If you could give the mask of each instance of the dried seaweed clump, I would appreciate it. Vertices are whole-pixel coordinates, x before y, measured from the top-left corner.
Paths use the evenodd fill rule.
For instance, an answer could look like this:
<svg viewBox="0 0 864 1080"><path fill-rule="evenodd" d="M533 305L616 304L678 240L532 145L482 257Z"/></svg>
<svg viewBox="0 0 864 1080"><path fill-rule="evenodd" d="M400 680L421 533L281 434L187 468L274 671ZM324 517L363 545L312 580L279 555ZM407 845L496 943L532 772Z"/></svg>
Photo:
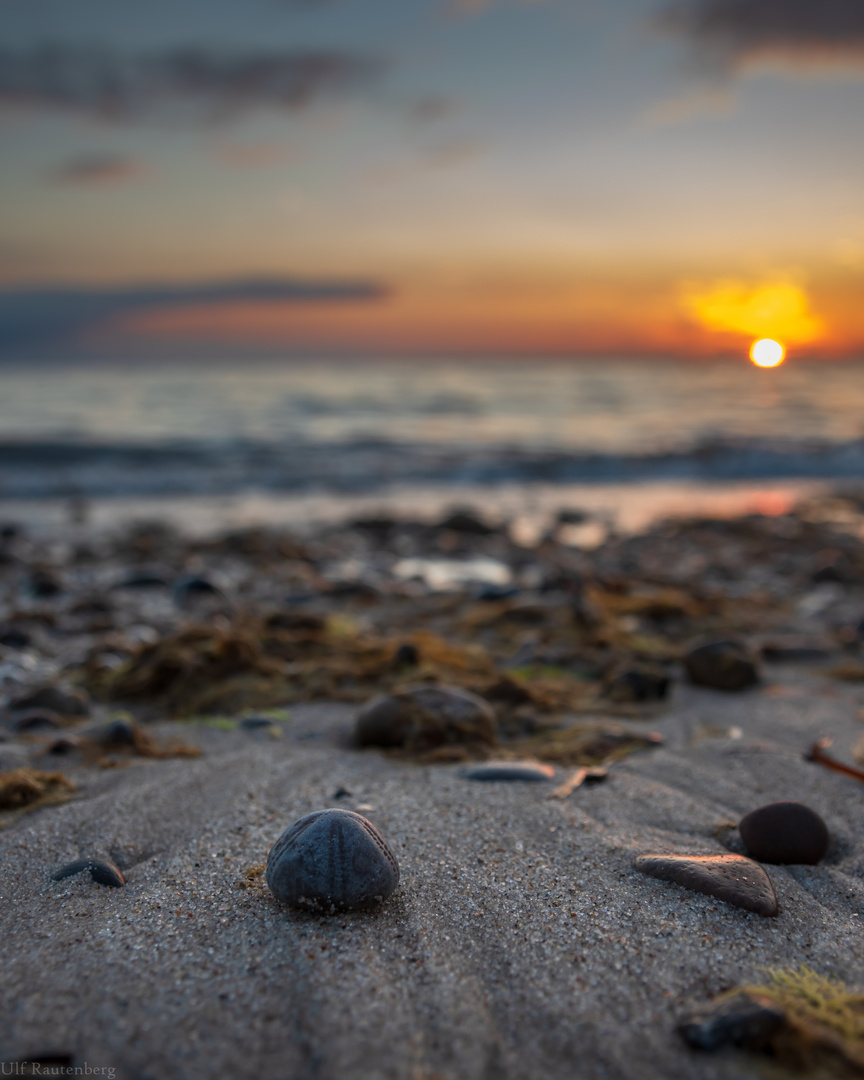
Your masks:
<svg viewBox="0 0 864 1080"><path fill-rule="evenodd" d="M852 991L843 983L818 974L805 964L798 969L786 968L768 970L769 980L763 985L745 986L744 993L769 999L784 1010L786 1019L784 1026L772 1041L772 1049L780 1060L796 1068L810 1070L828 1069L832 1075L859 1076L864 1072L864 993Z"/></svg>
<svg viewBox="0 0 864 1080"><path fill-rule="evenodd" d="M293 619L290 627L282 617L240 620L224 629L205 626L188 627L134 652L121 667L107 670L95 661L85 668L84 676L92 693L112 701L151 701L175 716L231 714L250 708L264 708L289 702L319 700L365 701L377 691L388 690L407 677L394 663L396 643L363 632L341 619ZM410 638L422 660L411 674L412 681L426 679L458 682L469 687L488 683L495 670L484 650L476 646L455 647L431 634L419 634Z"/></svg>
<svg viewBox="0 0 864 1080"><path fill-rule="evenodd" d="M0 773L0 809L16 809L41 803L45 804L55 801L61 801L76 790L75 784L70 781L60 772L50 772L20 768L15 770Z"/></svg>

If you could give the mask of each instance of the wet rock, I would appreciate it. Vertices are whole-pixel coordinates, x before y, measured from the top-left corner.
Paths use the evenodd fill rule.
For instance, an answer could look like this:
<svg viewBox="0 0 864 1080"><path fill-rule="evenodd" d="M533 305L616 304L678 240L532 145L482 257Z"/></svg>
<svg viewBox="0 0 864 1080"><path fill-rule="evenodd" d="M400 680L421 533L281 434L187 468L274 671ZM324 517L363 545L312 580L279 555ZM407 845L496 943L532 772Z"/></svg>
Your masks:
<svg viewBox="0 0 864 1080"><path fill-rule="evenodd" d="M466 779L484 782L504 781L517 782L545 782L554 778L555 772L554 767L534 762L504 761L502 762L487 762L465 769L462 774Z"/></svg>
<svg viewBox="0 0 864 1080"><path fill-rule="evenodd" d="M18 712L33 709L45 710L63 717L76 718L89 716L89 703L83 694L64 691L52 686L44 687L15 699L9 703L9 711Z"/></svg>
<svg viewBox="0 0 864 1080"><path fill-rule="evenodd" d="M398 647L393 658L393 663L395 667L410 667L415 666L420 662L420 656L419 651L416 646L410 643L404 643Z"/></svg>
<svg viewBox="0 0 864 1080"><path fill-rule="evenodd" d="M399 693L374 699L361 712L357 719L355 731L357 742L362 746L403 747L414 750L426 749L451 743L476 743L494 746L497 733L497 719L490 704L475 694L459 688L440 685L411 687Z"/></svg>
<svg viewBox="0 0 864 1080"><path fill-rule="evenodd" d="M480 520L475 514L467 510L455 510L441 520L438 524L438 529L478 536L486 536L494 534L497 530Z"/></svg>
<svg viewBox="0 0 864 1080"><path fill-rule="evenodd" d="M52 881L59 881L82 872L89 872L93 881L99 884L114 887L120 887L125 885L125 878L117 866L110 862L96 859L81 859L70 863L57 870L52 876Z"/></svg>
<svg viewBox="0 0 864 1080"><path fill-rule="evenodd" d="M133 747L136 745L138 733L137 725L130 720L119 718L110 722L95 733L95 738L99 745L106 748Z"/></svg>
<svg viewBox="0 0 864 1080"><path fill-rule="evenodd" d="M778 801L761 807L747 814L739 824L740 834L749 853L759 861L780 864L816 864L826 855L830 838L826 824L817 813L805 805L794 801Z"/></svg>
<svg viewBox="0 0 864 1080"><path fill-rule="evenodd" d="M679 1023L677 1030L686 1043L695 1049L713 1051L729 1046L758 1051L765 1049L784 1024L785 1016L784 1010L768 999L741 993L711 1004L691 1013Z"/></svg>
<svg viewBox="0 0 864 1080"><path fill-rule="evenodd" d="M173 587L173 599L178 606L204 598L215 598L224 599L222 592L218 587L205 577L197 575L184 575L175 580Z"/></svg>
<svg viewBox="0 0 864 1080"><path fill-rule="evenodd" d="M684 659L684 664L690 681L696 685L727 691L739 691L756 685L759 681L758 669L750 653L744 645L737 641L725 640L701 645L690 651Z"/></svg>
<svg viewBox="0 0 864 1080"><path fill-rule="evenodd" d="M660 667L644 665L644 666L624 668L612 672L605 681L605 694L610 700L621 703L641 703L661 701L667 698L671 681L667 673Z"/></svg>
<svg viewBox="0 0 864 1080"><path fill-rule="evenodd" d="M28 710L14 719L13 727L16 732L24 732L56 729L61 726L61 719L56 715L43 710Z"/></svg>
<svg viewBox="0 0 864 1080"><path fill-rule="evenodd" d="M475 600L483 602L491 602L509 599L518 596L520 591L518 587L514 586L506 586L491 584L487 584L478 589L475 595Z"/></svg>
<svg viewBox="0 0 864 1080"><path fill-rule="evenodd" d="M648 854L637 857L633 864L636 869L649 875L722 900L732 905L766 916L775 916L779 909L773 887L764 869L751 859L731 854L712 856Z"/></svg>
<svg viewBox="0 0 864 1080"><path fill-rule="evenodd" d="M51 743L47 749L47 753L59 755L65 755L81 750L82 746L81 740L77 737L68 735L62 736Z"/></svg>
<svg viewBox="0 0 864 1080"><path fill-rule="evenodd" d="M14 627L8 627L0 630L0 645L17 650L22 650L27 648L31 645L32 641L31 635L25 631Z"/></svg>
<svg viewBox="0 0 864 1080"><path fill-rule="evenodd" d="M116 590L142 590L168 587L168 581L161 575L154 571L143 571L131 572L111 586Z"/></svg>
<svg viewBox="0 0 864 1080"><path fill-rule="evenodd" d="M338 809L327 809L310 814L300 819L282 834L269 853L265 873L267 885L277 899L293 907L305 908L322 913L369 908L382 903L395 891L399 881L398 864L389 846L371 822L354 812Z"/></svg>
<svg viewBox="0 0 864 1080"><path fill-rule="evenodd" d="M34 571L25 582L25 587L28 593L35 599L49 599L61 594L64 590L62 585L56 576L46 571Z"/></svg>
<svg viewBox="0 0 864 1080"><path fill-rule="evenodd" d="M267 729L272 728L276 726L273 720L269 718L260 716L247 716L242 719L240 723L240 728L249 731Z"/></svg>

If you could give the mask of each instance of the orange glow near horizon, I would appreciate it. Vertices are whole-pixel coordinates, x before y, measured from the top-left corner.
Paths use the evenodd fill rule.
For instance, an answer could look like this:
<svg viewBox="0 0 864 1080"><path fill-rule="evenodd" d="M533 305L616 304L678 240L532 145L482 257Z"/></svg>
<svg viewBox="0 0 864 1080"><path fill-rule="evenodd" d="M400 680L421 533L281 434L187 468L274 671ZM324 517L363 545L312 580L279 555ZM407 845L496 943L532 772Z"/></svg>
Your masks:
<svg viewBox="0 0 864 1080"><path fill-rule="evenodd" d="M754 342L750 351L750 358L755 365L761 368L773 368L779 366L785 358L785 348L774 339L764 338Z"/></svg>

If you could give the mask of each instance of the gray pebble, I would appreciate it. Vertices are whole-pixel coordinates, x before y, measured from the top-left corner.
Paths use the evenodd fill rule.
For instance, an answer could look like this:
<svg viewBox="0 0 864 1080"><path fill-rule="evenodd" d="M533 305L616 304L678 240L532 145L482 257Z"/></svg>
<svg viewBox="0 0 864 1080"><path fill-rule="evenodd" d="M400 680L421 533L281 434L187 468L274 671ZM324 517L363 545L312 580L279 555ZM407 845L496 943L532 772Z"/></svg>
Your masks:
<svg viewBox="0 0 864 1080"><path fill-rule="evenodd" d="M533 762L504 761L500 762L487 762L465 769L462 774L465 779L488 782L497 781L543 782L554 778L555 772L553 767Z"/></svg>
<svg viewBox="0 0 864 1080"><path fill-rule="evenodd" d="M327 809L312 813L298 820L281 835L269 853L265 874L268 886L275 897L288 905L324 913L373 907L387 899L395 890L399 881L399 868L391 849L375 827L358 813L340 809Z"/></svg>
<svg viewBox="0 0 864 1080"><path fill-rule="evenodd" d="M93 859L81 859L68 864L61 868L52 875L52 880L59 881L84 871L88 871L93 881L99 884L114 887L120 887L126 884L121 870L112 863L105 861Z"/></svg>

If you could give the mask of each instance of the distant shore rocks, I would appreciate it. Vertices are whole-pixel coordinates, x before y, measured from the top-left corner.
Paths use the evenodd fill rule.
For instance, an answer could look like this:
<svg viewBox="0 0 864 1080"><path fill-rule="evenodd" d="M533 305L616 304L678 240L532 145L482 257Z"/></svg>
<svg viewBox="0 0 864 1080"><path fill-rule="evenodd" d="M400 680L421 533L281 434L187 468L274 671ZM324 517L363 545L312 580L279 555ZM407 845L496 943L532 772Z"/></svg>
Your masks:
<svg viewBox="0 0 864 1080"><path fill-rule="evenodd" d="M755 660L745 645L740 642L732 640L721 640L700 645L692 649L684 658L684 665L691 684L724 691L740 691L757 685L759 681L759 673Z"/></svg>
<svg viewBox="0 0 864 1080"><path fill-rule="evenodd" d="M781 801L768 804L750 812L740 821L739 830L743 841L750 855L759 861L778 864L816 864L824 857L828 849L830 838L827 826L819 815L804 804L792 801Z"/></svg>
<svg viewBox="0 0 864 1080"><path fill-rule="evenodd" d="M373 824L357 813L340 809L326 809L301 817L281 835L269 853L265 873L266 883L275 897L290 906L324 913L371 908L381 904L392 895L399 883L399 867L392 850Z"/></svg>
<svg viewBox="0 0 864 1080"><path fill-rule="evenodd" d="M356 741L361 746L402 747L412 750L424 750L447 744L479 744L489 746L496 744L498 727L496 715L490 704L479 696L460 688L442 685L421 685L376 698L364 707L357 719L355 730Z"/></svg>

